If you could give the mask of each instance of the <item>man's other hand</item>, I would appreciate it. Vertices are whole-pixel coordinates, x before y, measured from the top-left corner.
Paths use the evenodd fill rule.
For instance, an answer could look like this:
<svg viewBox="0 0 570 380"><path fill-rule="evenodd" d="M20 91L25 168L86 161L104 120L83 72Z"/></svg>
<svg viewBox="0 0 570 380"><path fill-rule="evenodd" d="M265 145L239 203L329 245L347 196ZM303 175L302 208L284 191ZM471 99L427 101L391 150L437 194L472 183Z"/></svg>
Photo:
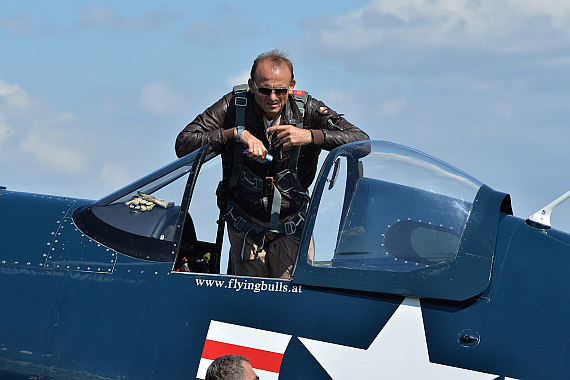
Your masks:
<svg viewBox="0 0 570 380"><path fill-rule="evenodd" d="M276 133L276 137L278 138L279 144L283 146L283 149L287 149L292 146L302 146L310 144L312 142L312 138L310 130L302 129L292 125L278 125L267 128L267 133Z"/></svg>

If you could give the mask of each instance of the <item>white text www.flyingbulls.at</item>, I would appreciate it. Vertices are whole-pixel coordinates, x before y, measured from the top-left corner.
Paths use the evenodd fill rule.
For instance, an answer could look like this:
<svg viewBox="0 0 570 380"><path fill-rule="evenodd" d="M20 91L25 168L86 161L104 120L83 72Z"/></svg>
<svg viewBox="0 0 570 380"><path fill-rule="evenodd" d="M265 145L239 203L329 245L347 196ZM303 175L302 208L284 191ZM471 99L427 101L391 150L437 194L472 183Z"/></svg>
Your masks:
<svg viewBox="0 0 570 380"><path fill-rule="evenodd" d="M196 278L196 285L202 287L210 287L228 289L232 289L238 292L243 290L246 291L253 291L254 293L265 292L301 293L302 293L302 285L292 285L280 281L276 282L267 282L263 280L260 282L254 282L246 280L240 280L233 278L228 281L224 279L218 279L220 280Z"/></svg>

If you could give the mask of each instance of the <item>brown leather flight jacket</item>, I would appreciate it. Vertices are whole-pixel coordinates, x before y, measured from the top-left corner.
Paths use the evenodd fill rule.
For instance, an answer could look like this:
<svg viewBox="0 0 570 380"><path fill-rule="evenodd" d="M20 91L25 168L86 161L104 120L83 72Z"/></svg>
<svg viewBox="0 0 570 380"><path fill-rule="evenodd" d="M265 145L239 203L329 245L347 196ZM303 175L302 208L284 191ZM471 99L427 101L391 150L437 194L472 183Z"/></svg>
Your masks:
<svg viewBox="0 0 570 380"><path fill-rule="evenodd" d="M302 128L311 130L314 142L301 148L297 165L298 177L305 190L309 188L316 174L318 159L321 149L330 150L346 143L370 139L367 134L344 119L342 114L338 114L323 103L309 95L306 102ZM236 108L234 101L235 96L231 91L199 115L179 133L175 146L177 156L181 157L209 143L222 154L224 179L230 181L235 149L246 149L239 143L235 143L234 135ZM273 177L282 170L287 169L291 149L284 150L275 137L270 143L266 135L263 118L264 112L256 102L253 93L248 92L245 119L245 129L261 141L273 157L273 161L263 164L243 157L243 164L262 179ZM243 187L238 184L229 195L229 199L240 207L249 215L265 224L269 222L271 213L272 195ZM294 192L282 194L280 223L290 220L297 214L303 203L302 196ZM301 121L301 114L292 96L288 100L281 113L280 125L295 125Z"/></svg>

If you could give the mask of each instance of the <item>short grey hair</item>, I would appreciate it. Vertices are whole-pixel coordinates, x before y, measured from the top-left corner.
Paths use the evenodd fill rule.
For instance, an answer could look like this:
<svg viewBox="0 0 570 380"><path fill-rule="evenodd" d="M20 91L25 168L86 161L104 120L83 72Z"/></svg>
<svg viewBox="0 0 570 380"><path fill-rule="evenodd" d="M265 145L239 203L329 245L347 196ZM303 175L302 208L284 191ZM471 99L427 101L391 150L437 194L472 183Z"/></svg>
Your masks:
<svg viewBox="0 0 570 380"><path fill-rule="evenodd" d="M291 81L294 79L293 66L292 62L287 58L287 53L276 49L260 54L254 61L250 73L250 77L255 80L254 76L256 72L257 67L260 62L268 58L273 64L277 66L284 65L289 69L291 76Z"/></svg>
<svg viewBox="0 0 570 380"><path fill-rule="evenodd" d="M211 363L206 372L205 380L242 380L247 376L246 370L242 363L245 362L250 363L250 360L245 357L237 355L226 355L217 358Z"/></svg>

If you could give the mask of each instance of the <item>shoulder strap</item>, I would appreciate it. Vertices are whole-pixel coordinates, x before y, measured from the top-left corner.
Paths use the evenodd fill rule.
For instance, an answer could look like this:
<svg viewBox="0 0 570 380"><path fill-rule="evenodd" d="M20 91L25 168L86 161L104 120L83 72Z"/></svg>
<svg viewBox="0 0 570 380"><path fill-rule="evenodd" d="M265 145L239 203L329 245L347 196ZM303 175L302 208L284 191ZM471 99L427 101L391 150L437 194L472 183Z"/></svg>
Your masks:
<svg viewBox="0 0 570 380"><path fill-rule="evenodd" d="M247 92L249 88L248 84L242 84L233 87L234 101L236 107L235 124L236 127L245 127L245 113L247 105ZM234 145L234 159L232 173L230 180L229 187L231 188L235 186L239 180L243 164L243 156L242 151L236 142Z"/></svg>
<svg viewBox="0 0 570 380"><path fill-rule="evenodd" d="M294 90L292 95L298 107L301 112L301 116L304 117L304 109L308 98L308 94L306 91L298 90ZM302 126L302 121L301 123L301 128Z"/></svg>
<svg viewBox="0 0 570 380"><path fill-rule="evenodd" d="M235 96L234 98L234 102L236 106L236 117L235 124L236 122L236 127L241 126L245 126L245 111L247 104L247 92L249 88L247 84L242 84L233 87L233 92Z"/></svg>
<svg viewBox="0 0 570 380"><path fill-rule="evenodd" d="M233 86L233 93L235 94L239 92L247 92L249 89L249 85L247 84L238 84L240 85Z"/></svg>
<svg viewBox="0 0 570 380"><path fill-rule="evenodd" d="M292 95L299 110L301 114L301 121L295 125L298 128L303 128L303 122L305 110L305 105L307 101L308 95L307 91L298 90L294 90ZM288 165L288 168L296 172L297 164L300 152L300 148L301 147L297 146L292 149L291 154Z"/></svg>

